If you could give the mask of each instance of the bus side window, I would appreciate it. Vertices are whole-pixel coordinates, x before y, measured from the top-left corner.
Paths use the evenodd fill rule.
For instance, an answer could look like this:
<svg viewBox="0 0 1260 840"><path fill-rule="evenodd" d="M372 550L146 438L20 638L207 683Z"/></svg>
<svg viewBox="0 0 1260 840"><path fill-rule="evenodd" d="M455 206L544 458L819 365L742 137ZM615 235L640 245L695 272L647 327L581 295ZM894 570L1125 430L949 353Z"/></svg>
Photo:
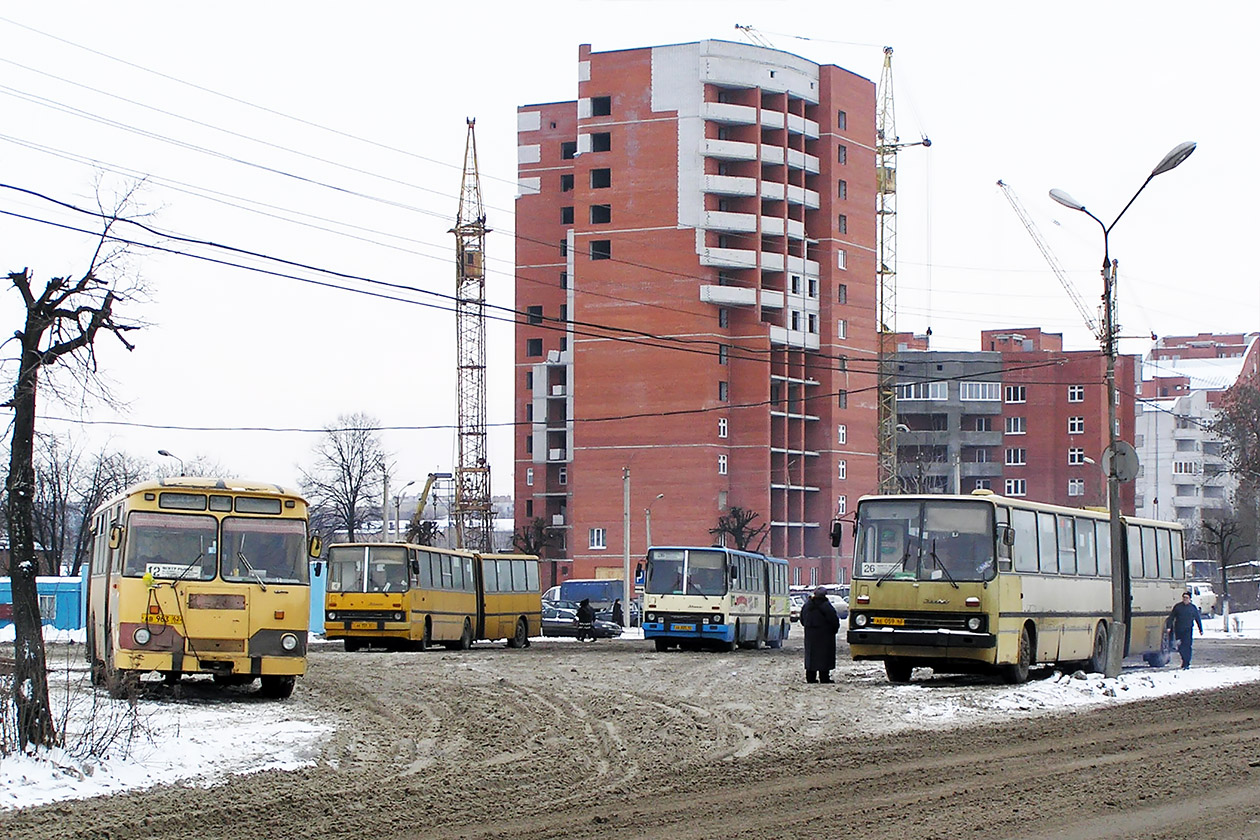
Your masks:
<svg viewBox="0 0 1260 840"><path fill-rule="evenodd" d="M1036 572L1038 567L1036 516L1035 512L1024 510L1013 510L1011 514L1012 522L1016 535L1014 547L1014 566L1016 571L1027 572Z"/></svg>

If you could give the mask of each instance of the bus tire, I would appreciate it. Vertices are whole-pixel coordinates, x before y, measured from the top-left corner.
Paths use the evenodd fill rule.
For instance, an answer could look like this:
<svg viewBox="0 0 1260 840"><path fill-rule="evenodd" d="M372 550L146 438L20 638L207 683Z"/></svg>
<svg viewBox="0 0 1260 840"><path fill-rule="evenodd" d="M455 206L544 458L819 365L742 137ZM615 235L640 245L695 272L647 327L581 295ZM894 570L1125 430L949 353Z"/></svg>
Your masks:
<svg viewBox="0 0 1260 840"><path fill-rule="evenodd" d="M1092 673L1105 673L1107 664L1109 638L1109 634L1104 623L1099 621L1095 629L1091 655L1085 665L1086 671Z"/></svg>
<svg viewBox="0 0 1260 840"><path fill-rule="evenodd" d="M899 684L910 683L913 669L913 664L909 661L899 658L890 657L884 660L885 670L887 678L891 683Z"/></svg>
<svg viewBox="0 0 1260 840"><path fill-rule="evenodd" d="M432 645L431 636L431 626L426 616L423 626L421 637L413 642L413 649L419 651L425 651Z"/></svg>
<svg viewBox="0 0 1260 840"><path fill-rule="evenodd" d="M104 660L97 657L95 630L95 619L94 614L89 620L86 642L87 654L91 684L98 687L105 687L107 680Z"/></svg>
<svg viewBox="0 0 1260 840"><path fill-rule="evenodd" d="M470 623L466 618L460 638L455 644L455 650L468 650L472 645L472 632Z"/></svg>
<svg viewBox="0 0 1260 840"><path fill-rule="evenodd" d="M667 639L658 638L653 640L655 645L655 650L658 652L665 652L669 650L670 644Z"/></svg>
<svg viewBox="0 0 1260 840"><path fill-rule="evenodd" d="M295 685L296 677L292 675L262 675L259 693L263 696L272 699L286 699L290 697Z"/></svg>
<svg viewBox="0 0 1260 840"><path fill-rule="evenodd" d="M525 618L518 618L513 637L507 639L507 646L510 648L525 648L528 644L528 627Z"/></svg>
<svg viewBox="0 0 1260 840"><path fill-rule="evenodd" d="M771 649L781 649L784 641L788 634L787 622L781 620L778 630L778 634L776 638L772 640L767 640L767 647Z"/></svg>
<svg viewBox="0 0 1260 840"><path fill-rule="evenodd" d="M1031 638L1027 625L1020 630L1019 648L1016 662L1002 666L1002 676L1007 683L1014 684L1022 684L1028 680L1032 661L1032 645Z"/></svg>
<svg viewBox="0 0 1260 840"><path fill-rule="evenodd" d="M164 683L169 686L178 685L182 678L182 671L170 670L168 671L163 671L162 674Z"/></svg>

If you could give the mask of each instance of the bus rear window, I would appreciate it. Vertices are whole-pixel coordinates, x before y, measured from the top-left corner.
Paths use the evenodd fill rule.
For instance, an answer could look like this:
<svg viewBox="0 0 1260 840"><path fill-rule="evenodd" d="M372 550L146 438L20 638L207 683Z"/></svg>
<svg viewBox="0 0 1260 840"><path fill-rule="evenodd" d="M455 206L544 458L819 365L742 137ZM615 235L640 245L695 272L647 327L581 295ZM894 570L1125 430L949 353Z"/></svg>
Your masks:
<svg viewBox="0 0 1260 840"><path fill-rule="evenodd" d="M171 509L203 511L207 509L207 497L203 494L168 492L160 492L158 501L160 508Z"/></svg>
<svg viewBox="0 0 1260 840"><path fill-rule="evenodd" d="M274 498L237 497L235 502L236 512L241 513L280 515L281 511L281 500Z"/></svg>

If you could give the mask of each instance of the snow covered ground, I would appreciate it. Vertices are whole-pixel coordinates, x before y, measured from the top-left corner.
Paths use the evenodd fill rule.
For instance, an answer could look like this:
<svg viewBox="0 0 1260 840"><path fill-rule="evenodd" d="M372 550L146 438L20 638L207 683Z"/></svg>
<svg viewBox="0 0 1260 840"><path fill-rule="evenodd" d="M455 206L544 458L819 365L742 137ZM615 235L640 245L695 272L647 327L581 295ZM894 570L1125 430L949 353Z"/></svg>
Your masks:
<svg viewBox="0 0 1260 840"><path fill-rule="evenodd" d="M59 749L32 756L0 756L0 809L17 809L60 800L81 798L148 787L161 782L179 781L192 786L212 784L230 775L307 766L315 762L333 726L323 721L289 712L286 704L267 704L267 719L259 719L257 703L243 700L203 705L140 700L136 712L141 734L132 745L120 745L109 758L84 760ZM895 686L879 681L874 691L893 694L905 719L926 727L960 724L1012 714L1036 714L1128 702L1165 695L1206 690L1260 680L1260 667L1222 666L1189 670L1133 668L1113 680L1099 675L1059 675L1018 686L999 686L987 691L940 691L915 683ZM50 661L50 687L56 702L64 703L67 696L101 696L90 692L66 692L67 684L86 685L86 667L77 648L70 648L74 661ZM1224 633L1222 620L1205 621L1205 646L1215 638L1260 638L1259 611L1237 615L1240 632ZM48 641L83 643L82 631L49 631ZM0 643L13 642L12 627L0 629ZM642 638L641 630L631 629L622 638Z"/></svg>

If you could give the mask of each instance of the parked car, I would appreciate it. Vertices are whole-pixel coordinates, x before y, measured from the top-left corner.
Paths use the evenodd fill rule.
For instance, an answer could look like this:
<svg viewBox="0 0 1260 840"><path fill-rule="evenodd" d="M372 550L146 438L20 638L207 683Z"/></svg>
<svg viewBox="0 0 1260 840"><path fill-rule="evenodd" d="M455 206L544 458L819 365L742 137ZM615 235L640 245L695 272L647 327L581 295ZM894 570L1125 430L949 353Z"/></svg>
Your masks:
<svg viewBox="0 0 1260 840"><path fill-rule="evenodd" d="M542 636L547 637L576 637L578 633L577 604L573 602L559 601L542 605ZM596 638L615 638L621 635L622 629L619 625L597 618L591 626L591 634Z"/></svg>
<svg viewBox="0 0 1260 840"><path fill-rule="evenodd" d="M790 617L790 621L795 622L799 621L800 610L808 596L805 592L791 592L789 595Z"/></svg>
<svg viewBox="0 0 1260 840"><path fill-rule="evenodd" d="M1213 583L1205 581L1188 581L1186 586L1187 591L1191 594L1192 601L1198 608L1201 614L1205 617L1212 618L1216 616L1217 608L1217 595L1214 591Z"/></svg>
<svg viewBox="0 0 1260 840"><path fill-rule="evenodd" d="M849 610L848 599L850 584L831 584L823 586L827 592L827 597L835 609L839 618L843 621L847 619ZM789 592L790 620L794 622L799 621L799 614L801 608L817 587L792 587Z"/></svg>

